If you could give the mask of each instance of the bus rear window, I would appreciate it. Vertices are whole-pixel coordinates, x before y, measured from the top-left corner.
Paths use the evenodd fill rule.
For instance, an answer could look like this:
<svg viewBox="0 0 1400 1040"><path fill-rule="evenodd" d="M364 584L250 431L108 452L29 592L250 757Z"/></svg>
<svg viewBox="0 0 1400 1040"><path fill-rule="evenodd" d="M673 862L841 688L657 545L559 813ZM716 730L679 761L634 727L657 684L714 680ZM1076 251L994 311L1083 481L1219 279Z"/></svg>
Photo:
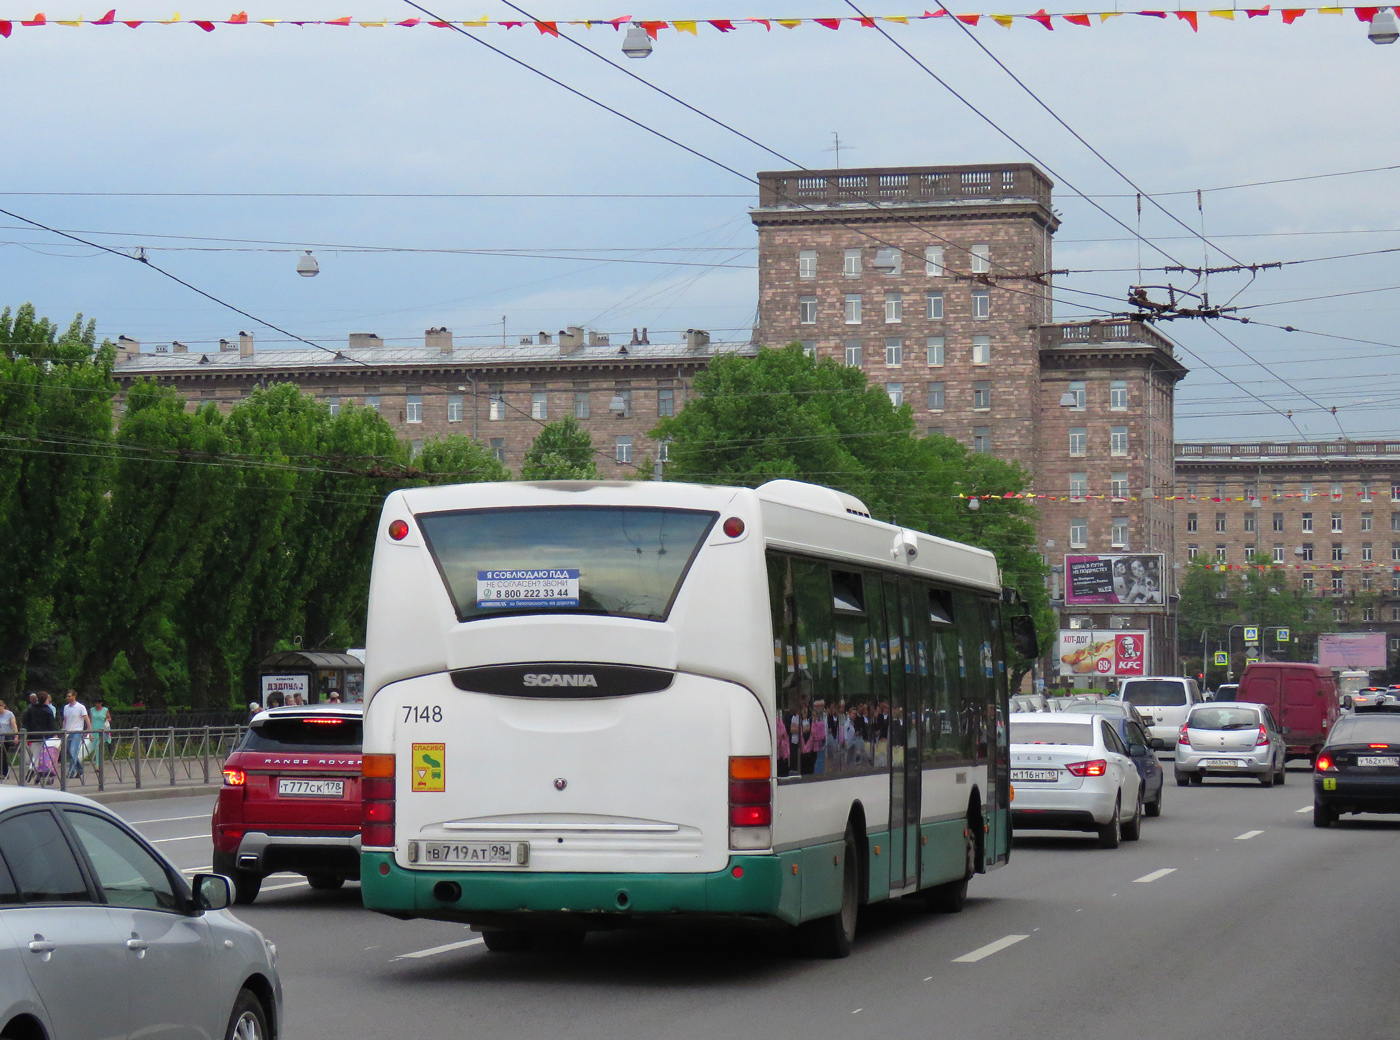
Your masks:
<svg viewBox="0 0 1400 1040"><path fill-rule="evenodd" d="M545 613L581 613L664 620L690 565L718 514L711 512L659 508L567 506L464 511L421 515L417 518L461 621L493 616Z"/></svg>

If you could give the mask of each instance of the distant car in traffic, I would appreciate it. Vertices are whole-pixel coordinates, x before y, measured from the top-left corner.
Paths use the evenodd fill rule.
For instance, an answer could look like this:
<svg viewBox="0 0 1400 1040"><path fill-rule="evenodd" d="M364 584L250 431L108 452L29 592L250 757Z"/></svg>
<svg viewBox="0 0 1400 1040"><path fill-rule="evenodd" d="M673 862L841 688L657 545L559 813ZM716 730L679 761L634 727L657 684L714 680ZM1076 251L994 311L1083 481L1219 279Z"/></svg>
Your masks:
<svg viewBox="0 0 1400 1040"><path fill-rule="evenodd" d="M1355 692L1341 695L1341 708L1345 711L1364 710L1368 708L1384 707L1393 704L1400 708L1400 691L1395 691L1386 687L1367 687Z"/></svg>
<svg viewBox="0 0 1400 1040"><path fill-rule="evenodd" d="M1149 736L1160 738L1168 749L1175 746L1181 726L1189 709L1205 701L1196 682L1191 678L1172 676L1157 676L1125 679L1119 687L1117 698L1136 707L1147 723Z"/></svg>
<svg viewBox="0 0 1400 1040"><path fill-rule="evenodd" d="M223 766L224 783L212 814L213 869L234 879L237 903L252 903L266 875L279 872L304 873L313 889L333 889L359 877L361 810L360 784L363 706L356 704L277 708L255 714L245 735Z"/></svg>
<svg viewBox="0 0 1400 1040"><path fill-rule="evenodd" d="M1274 717L1266 706L1243 702L1211 702L1191 709L1180 731L1175 752L1175 776L1177 785L1200 784L1207 776L1230 777L1251 776L1267 787L1286 782L1286 751L1284 738Z"/></svg>
<svg viewBox="0 0 1400 1040"><path fill-rule="evenodd" d="M1059 712L1053 720L1042 714L1014 714L1010 716L1011 780L1016 793L1011 805L1014 830L1071 830L1096 832L1100 848L1117 848L1121 840L1139 839L1144 811L1143 781L1124 741L1110 719L1101 716Z"/></svg>
<svg viewBox="0 0 1400 1040"><path fill-rule="evenodd" d="M1233 701L1238 699L1239 683L1222 683L1217 687L1213 693L1208 699L1214 701Z"/></svg>
<svg viewBox="0 0 1400 1040"><path fill-rule="evenodd" d="M227 877L197 873L190 882L120 818L89 799L47 789L0 787L0 1037L16 1040L99 1040L111 1037L186 1037L204 1040L271 1040L281 1033L282 996L274 949L259 932L225 911L233 895Z"/></svg>
<svg viewBox="0 0 1400 1040"><path fill-rule="evenodd" d="M1344 715L1336 724L1314 762L1314 825L1328 828L1344 813L1400 813L1400 713L1377 712Z"/></svg>
<svg viewBox="0 0 1400 1040"><path fill-rule="evenodd" d="M1095 704L1077 704L1068 706L1064 711L1069 714L1096 714L1109 719L1127 748L1143 782L1144 809L1149 817L1161 816L1165 773L1156 752L1165 749L1165 743L1159 738L1148 736L1145 726L1135 707L1120 701L1106 700Z"/></svg>

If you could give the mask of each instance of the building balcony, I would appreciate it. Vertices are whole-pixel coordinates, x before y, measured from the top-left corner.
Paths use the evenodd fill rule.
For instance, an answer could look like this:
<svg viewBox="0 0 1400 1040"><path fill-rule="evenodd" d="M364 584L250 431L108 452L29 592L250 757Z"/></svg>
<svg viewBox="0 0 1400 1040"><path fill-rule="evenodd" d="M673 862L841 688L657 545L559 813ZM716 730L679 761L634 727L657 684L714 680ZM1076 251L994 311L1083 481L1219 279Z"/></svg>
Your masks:
<svg viewBox="0 0 1400 1040"><path fill-rule="evenodd" d="M1063 348L1134 343L1155 346L1170 355L1174 355L1174 343L1148 324L1129 318L1079 323L1066 323L1042 326L1040 330L1042 350Z"/></svg>

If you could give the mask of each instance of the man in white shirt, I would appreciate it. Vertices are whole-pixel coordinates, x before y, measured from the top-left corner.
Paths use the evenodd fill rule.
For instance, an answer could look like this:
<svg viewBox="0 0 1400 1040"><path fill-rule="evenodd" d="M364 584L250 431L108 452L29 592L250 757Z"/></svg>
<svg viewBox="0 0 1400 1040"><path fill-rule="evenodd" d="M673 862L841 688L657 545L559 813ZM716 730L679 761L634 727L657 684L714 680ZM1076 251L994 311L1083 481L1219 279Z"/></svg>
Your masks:
<svg viewBox="0 0 1400 1040"><path fill-rule="evenodd" d="M63 711L63 728L68 746L69 777L82 780L82 751L84 739L84 733L90 729L91 721L86 707L77 700L76 691L70 689L66 695Z"/></svg>
<svg viewBox="0 0 1400 1040"><path fill-rule="evenodd" d="M7 777L9 770L9 758L15 742L13 738L18 731L17 719L13 712L9 710L4 701L0 701L0 779Z"/></svg>

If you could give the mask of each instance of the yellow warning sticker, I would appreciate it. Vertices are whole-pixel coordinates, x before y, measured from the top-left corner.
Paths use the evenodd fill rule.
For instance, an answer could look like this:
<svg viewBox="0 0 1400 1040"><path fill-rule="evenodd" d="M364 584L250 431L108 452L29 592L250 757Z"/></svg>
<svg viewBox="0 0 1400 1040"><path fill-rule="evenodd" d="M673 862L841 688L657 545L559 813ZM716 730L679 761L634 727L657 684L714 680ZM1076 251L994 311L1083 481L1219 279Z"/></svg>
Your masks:
<svg viewBox="0 0 1400 1040"><path fill-rule="evenodd" d="M445 743L413 743L412 748L412 767L411 790L415 792L445 792Z"/></svg>

